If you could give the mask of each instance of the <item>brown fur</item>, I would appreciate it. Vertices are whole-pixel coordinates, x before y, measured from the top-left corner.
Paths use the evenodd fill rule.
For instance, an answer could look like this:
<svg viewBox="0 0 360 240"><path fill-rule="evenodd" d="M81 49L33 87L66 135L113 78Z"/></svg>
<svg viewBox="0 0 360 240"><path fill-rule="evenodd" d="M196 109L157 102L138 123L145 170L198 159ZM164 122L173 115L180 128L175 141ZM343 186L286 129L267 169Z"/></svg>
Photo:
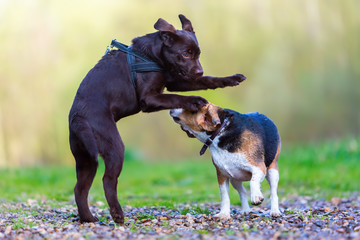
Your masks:
<svg viewBox="0 0 360 240"><path fill-rule="evenodd" d="M165 88L169 91L188 91L206 89L212 89L229 86L236 86L246 78L242 75L238 74L228 77L217 77L203 76L203 70L199 61L200 49L190 21L184 15L179 16L182 26L182 30L177 30L163 19L159 19L154 26L158 31L133 39L132 50L154 61L166 71L156 72L136 73L136 89L130 78L126 54L120 51L112 51L104 56L86 76L81 83L77 92L69 114L69 133L70 147L76 161L76 170L77 182L74 190L75 198L81 222L94 222L99 220L91 214L88 204L88 194L97 170L99 153L105 161L105 173L103 179L103 185L107 201L110 207L110 213L115 223L124 223L124 215L117 196L117 190L118 178L121 172L124 160L125 147L117 129L116 122L122 118L141 112L152 112L166 109L181 108L197 111L208 102L200 96L185 96L163 93Z"/></svg>

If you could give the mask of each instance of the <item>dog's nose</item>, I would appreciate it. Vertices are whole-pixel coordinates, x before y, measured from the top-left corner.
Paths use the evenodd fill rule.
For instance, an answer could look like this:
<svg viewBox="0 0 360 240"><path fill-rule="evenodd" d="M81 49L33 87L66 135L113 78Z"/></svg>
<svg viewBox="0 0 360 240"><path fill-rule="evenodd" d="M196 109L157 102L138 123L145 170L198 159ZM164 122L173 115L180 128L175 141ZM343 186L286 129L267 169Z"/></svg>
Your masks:
<svg viewBox="0 0 360 240"><path fill-rule="evenodd" d="M197 70L196 68L194 75L195 73L196 78L198 78L202 76L203 76L203 69L202 68L198 68Z"/></svg>

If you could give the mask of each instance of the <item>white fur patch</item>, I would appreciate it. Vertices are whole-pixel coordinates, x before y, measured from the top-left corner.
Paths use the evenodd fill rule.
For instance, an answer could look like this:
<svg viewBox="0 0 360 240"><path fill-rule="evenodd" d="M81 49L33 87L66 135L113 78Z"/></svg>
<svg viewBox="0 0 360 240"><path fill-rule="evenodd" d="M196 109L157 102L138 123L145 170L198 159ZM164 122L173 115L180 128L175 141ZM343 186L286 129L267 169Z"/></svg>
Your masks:
<svg viewBox="0 0 360 240"><path fill-rule="evenodd" d="M248 174L252 172L253 167L246 158L245 154L241 153L231 153L226 150L222 149L218 147L219 139L220 135L215 138L212 144L209 148L215 164L223 175L236 180L241 181L249 181L251 176Z"/></svg>
<svg viewBox="0 0 360 240"><path fill-rule="evenodd" d="M269 181L271 196L271 208L270 215L276 217L280 216L281 214L279 210L278 198L277 194L277 190L279 178L279 174L278 170L274 169L269 169L266 176L268 183Z"/></svg>
<svg viewBox="0 0 360 240"><path fill-rule="evenodd" d="M230 218L230 207L229 188L229 181L228 179L221 185L219 185L220 192L221 196L221 202L220 213L216 214L215 217L218 217L222 219L226 219Z"/></svg>

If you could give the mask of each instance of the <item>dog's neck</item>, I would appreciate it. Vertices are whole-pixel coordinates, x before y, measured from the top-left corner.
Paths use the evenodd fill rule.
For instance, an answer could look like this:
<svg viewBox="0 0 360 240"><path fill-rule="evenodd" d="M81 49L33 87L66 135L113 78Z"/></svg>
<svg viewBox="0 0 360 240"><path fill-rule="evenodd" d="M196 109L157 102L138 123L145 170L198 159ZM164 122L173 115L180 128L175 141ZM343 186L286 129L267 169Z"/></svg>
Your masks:
<svg viewBox="0 0 360 240"><path fill-rule="evenodd" d="M132 40L133 45L132 46L132 47L134 51L144 55L145 56L159 64L159 65L164 66L164 63L161 57L162 40L160 38L160 33L158 32L154 32L156 33L151 33L144 36L138 37Z"/></svg>

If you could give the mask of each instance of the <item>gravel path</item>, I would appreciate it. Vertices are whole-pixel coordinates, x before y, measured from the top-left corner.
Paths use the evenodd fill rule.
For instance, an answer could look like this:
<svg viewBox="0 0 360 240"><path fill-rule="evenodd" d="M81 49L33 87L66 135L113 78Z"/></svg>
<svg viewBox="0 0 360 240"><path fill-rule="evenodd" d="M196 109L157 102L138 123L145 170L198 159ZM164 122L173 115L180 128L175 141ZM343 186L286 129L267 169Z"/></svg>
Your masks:
<svg viewBox="0 0 360 240"><path fill-rule="evenodd" d="M75 204L50 202L40 202L30 199L25 203L12 203L4 202L0 203L0 239L100 239L218 239L360 239L360 198L358 194L348 199L333 198L331 201L313 200L309 197L290 197L280 202L281 210L285 213L279 218L270 218L266 201L261 207L253 207L251 213L246 216L240 215L240 206L232 206L232 218L228 221L219 221L211 216L219 211L219 204L210 203L204 204L191 203L178 205L176 210L159 207L148 207L136 208L128 206L124 207L126 220L124 226L118 226L113 223L107 210L102 202L97 202L90 210L102 220L98 223L79 224Z"/></svg>

